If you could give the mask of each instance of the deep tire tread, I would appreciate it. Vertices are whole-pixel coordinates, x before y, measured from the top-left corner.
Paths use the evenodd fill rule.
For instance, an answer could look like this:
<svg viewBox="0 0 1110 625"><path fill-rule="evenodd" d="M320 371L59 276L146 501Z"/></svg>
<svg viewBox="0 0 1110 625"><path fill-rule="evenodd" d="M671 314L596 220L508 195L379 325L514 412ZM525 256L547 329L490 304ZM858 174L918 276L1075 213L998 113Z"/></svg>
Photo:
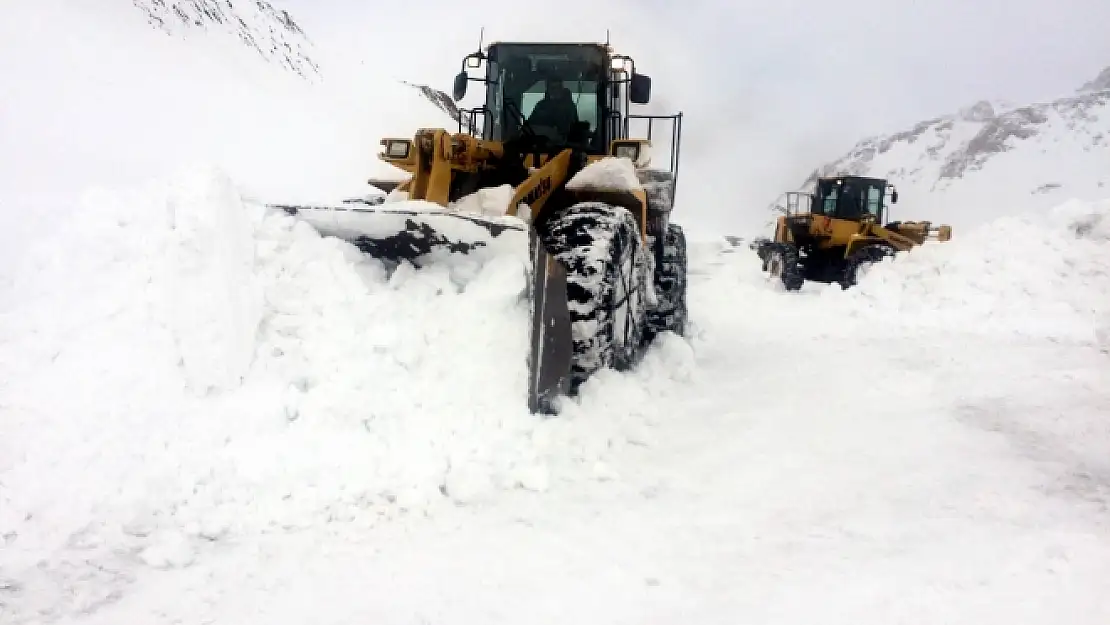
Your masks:
<svg viewBox="0 0 1110 625"><path fill-rule="evenodd" d="M621 371L631 368L639 359L644 338L648 292L654 261L643 243L634 217L625 209L598 202L584 202L570 207L551 217L541 235L542 244L563 264L567 274L567 290L573 348L570 385L572 393L595 372L608 366Z"/></svg>
<svg viewBox="0 0 1110 625"><path fill-rule="evenodd" d="M780 259L783 265L783 269L780 277L785 290L794 291L801 289L805 279L800 261L800 256L797 247L789 243L775 242L766 245L764 267L770 267L774 258Z"/></svg>
<svg viewBox="0 0 1110 625"><path fill-rule="evenodd" d="M685 332L688 316L687 300L688 260L687 243L683 229L678 224L668 223L664 235L654 242L656 249L656 268L654 280L658 303L647 315L649 340L664 332L670 331L682 336Z"/></svg>
<svg viewBox="0 0 1110 625"><path fill-rule="evenodd" d="M880 262L884 259L895 255L896 251L890 244L881 243L872 243L859 248L849 255L845 262L844 269L839 281L842 288L847 289L857 284L859 268L865 265Z"/></svg>

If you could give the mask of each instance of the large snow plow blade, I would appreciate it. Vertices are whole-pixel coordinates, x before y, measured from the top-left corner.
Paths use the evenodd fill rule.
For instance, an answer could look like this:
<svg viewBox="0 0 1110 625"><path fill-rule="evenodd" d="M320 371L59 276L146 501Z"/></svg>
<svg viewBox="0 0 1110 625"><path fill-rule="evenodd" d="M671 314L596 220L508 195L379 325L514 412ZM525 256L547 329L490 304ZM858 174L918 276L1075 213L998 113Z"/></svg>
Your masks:
<svg viewBox="0 0 1110 625"><path fill-rule="evenodd" d="M528 395L530 412L556 413L558 398L566 394L569 388L572 354L571 322L567 298L567 282L566 273L561 263L548 253L537 237L534 230L530 229L529 244L531 263L531 278L529 282L532 317L530 332Z"/></svg>
<svg viewBox="0 0 1110 625"><path fill-rule="evenodd" d="M446 210L437 206L420 207L407 202L394 207L389 204L332 206L328 205L271 205L307 222L322 235L336 237L354 245L367 255L392 263L410 262L418 266L429 263L453 253L484 255L510 254L528 258L528 292L531 308L529 341L527 402L531 413L556 413L558 397L568 392L572 357L571 325L567 299L567 280L564 268L542 245L534 229L520 218L509 216L492 216Z"/></svg>
<svg viewBox="0 0 1110 625"><path fill-rule="evenodd" d="M279 205L273 203L272 208L278 208L307 222L323 235L336 237L348 241L370 256L395 262L408 261L418 265L442 253L468 253L513 248L524 245L525 232L530 229L522 219L509 216L496 217L445 210L437 206L414 208L382 204L371 206Z"/></svg>

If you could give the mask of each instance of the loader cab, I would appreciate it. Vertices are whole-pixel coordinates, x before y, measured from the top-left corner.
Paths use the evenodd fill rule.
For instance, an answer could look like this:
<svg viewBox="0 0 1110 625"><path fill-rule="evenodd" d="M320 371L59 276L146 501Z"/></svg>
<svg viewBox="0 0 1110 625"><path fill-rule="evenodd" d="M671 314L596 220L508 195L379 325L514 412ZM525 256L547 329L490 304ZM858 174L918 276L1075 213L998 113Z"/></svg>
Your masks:
<svg viewBox="0 0 1110 625"><path fill-rule="evenodd" d="M855 176L837 176L818 179L814 193L812 205L812 212L826 217L850 221L861 221L869 217L874 219L876 223L883 224L886 217L888 196L890 203L896 203L898 197L897 190L884 179Z"/></svg>
<svg viewBox="0 0 1110 625"><path fill-rule="evenodd" d="M453 96L456 101L464 98L469 81L485 84L484 103L479 108L463 111L471 117L470 131L485 140L505 142L536 135L548 146L543 152L552 153L566 147L576 147L591 155L609 154L612 140L627 138L629 103L646 104L650 97L650 77L637 73L630 58L613 54L608 45L592 43L510 43L492 43L485 51L471 54L464 59L462 71L456 76ZM480 78L469 75L467 70L479 68L485 64L484 76Z"/></svg>

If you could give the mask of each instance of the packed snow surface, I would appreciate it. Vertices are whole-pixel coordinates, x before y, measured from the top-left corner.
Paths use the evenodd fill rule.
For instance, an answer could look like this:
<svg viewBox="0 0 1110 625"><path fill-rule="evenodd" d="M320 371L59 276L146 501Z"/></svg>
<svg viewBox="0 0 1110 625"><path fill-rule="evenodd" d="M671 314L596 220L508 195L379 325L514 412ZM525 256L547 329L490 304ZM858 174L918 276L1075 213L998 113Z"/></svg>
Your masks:
<svg viewBox="0 0 1110 625"><path fill-rule="evenodd" d="M299 219L252 202L219 170L200 168L136 189L98 189L15 269L0 305L0 622L9 623L659 622L862 623L918 622L1103 623L1110 617L1110 459L1110 362L1099 334L1110 314L1110 202L1064 204L1049 214L1011 217L873 268L852 291L815 283L788 294L765 279L752 251L702 242L691 250L690 336L663 335L634 373L601 372L559 418L533 417L524 408L528 307L524 298L526 253L452 257L421 269L387 267Z"/></svg>

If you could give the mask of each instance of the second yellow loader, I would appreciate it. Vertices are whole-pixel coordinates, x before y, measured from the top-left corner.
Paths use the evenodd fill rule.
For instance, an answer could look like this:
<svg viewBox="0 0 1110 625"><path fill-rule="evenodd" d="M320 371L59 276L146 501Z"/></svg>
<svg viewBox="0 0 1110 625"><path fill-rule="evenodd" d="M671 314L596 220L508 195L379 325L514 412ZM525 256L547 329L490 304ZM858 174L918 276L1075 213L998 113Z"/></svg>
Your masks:
<svg viewBox="0 0 1110 625"><path fill-rule="evenodd" d="M784 214L777 218L773 239L761 238L752 242L751 247L758 252L765 270L788 290L799 290L806 280L837 284L846 289L855 285L861 268L930 241L949 241L952 227L928 222L885 222L889 205L898 202L898 191L886 179L849 175L818 177L813 193L798 191L787 193Z"/></svg>

